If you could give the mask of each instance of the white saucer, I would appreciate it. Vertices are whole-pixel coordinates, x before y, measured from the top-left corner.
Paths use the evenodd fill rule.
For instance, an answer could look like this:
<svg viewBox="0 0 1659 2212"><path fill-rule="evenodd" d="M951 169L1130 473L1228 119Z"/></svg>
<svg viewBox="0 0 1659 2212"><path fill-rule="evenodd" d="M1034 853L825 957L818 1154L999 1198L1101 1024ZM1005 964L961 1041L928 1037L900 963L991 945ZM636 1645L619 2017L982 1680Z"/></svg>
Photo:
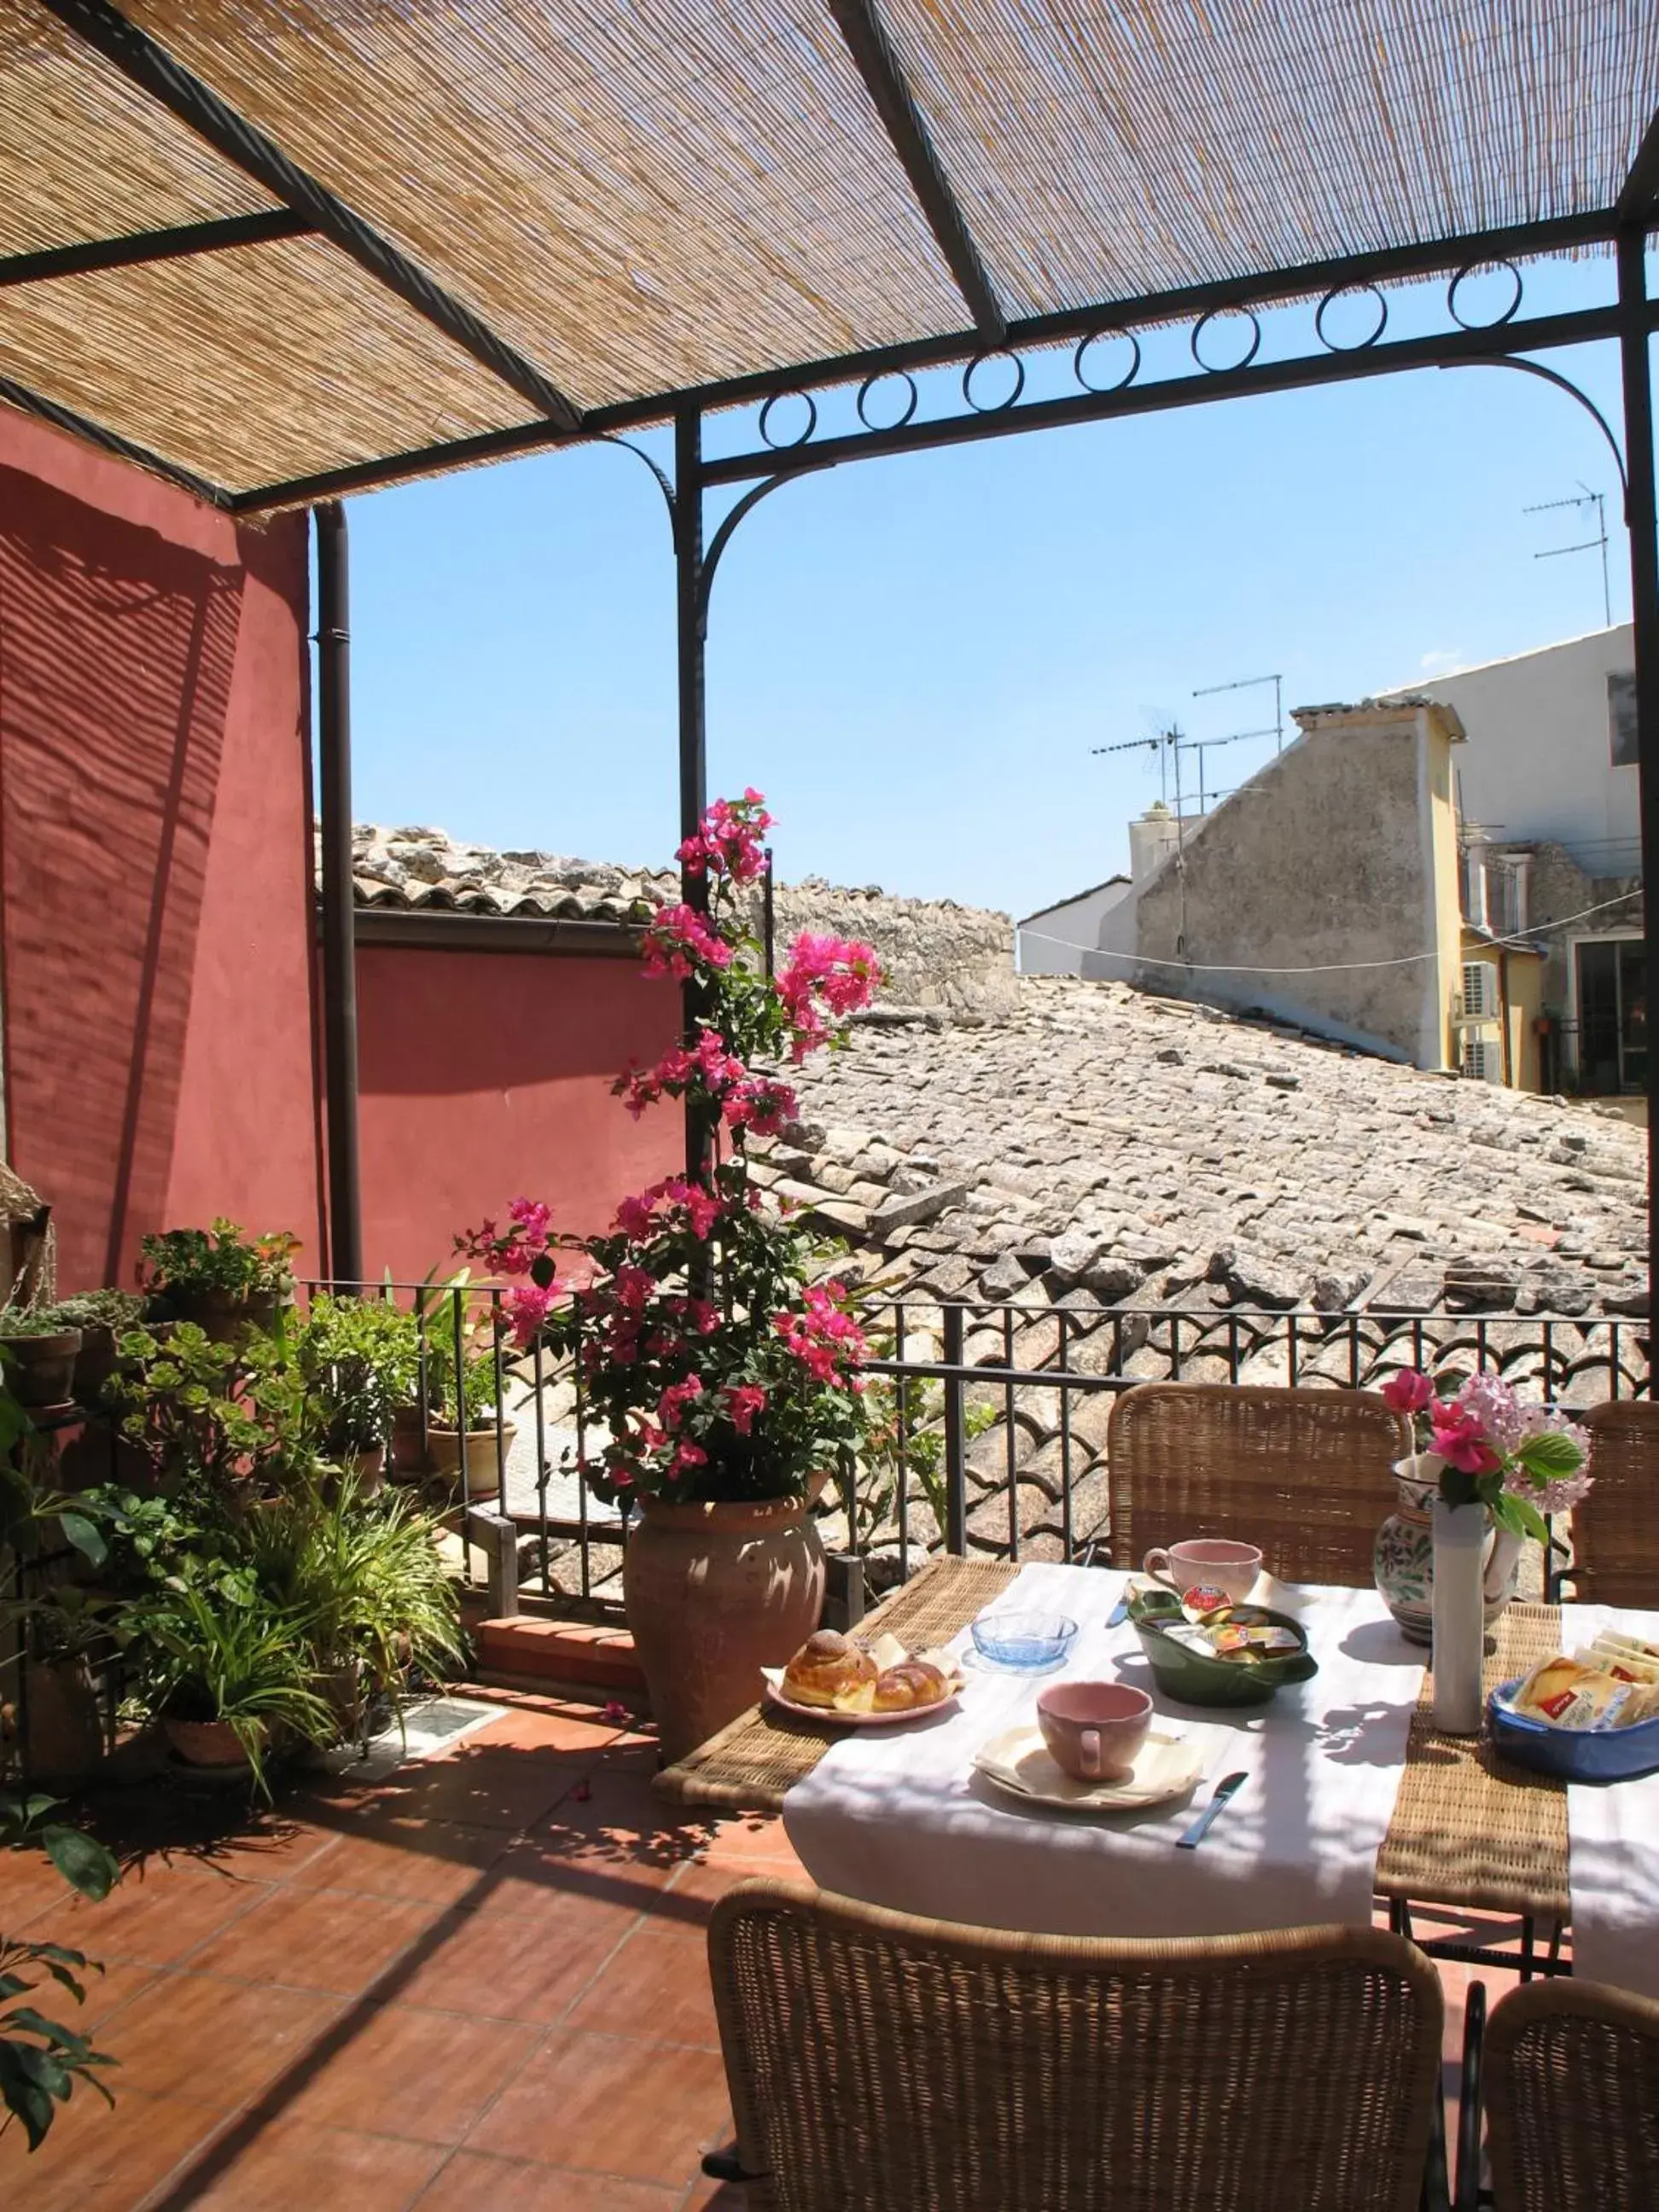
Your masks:
<svg viewBox="0 0 1659 2212"><path fill-rule="evenodd" d="M1026 1725L1008 1729L983 1745L976 1756L975 1768L994 1784L1024 1800L1073 1810L1121 1811L1161 1804L1188 1792L1200 1778L1203 1764L1203 1745L1190 1735L1158 1726L1150 1732L1129 1775L1119 1781L1088 1783L1069 1778L1052 1758L1036 1726Z"/></svg>

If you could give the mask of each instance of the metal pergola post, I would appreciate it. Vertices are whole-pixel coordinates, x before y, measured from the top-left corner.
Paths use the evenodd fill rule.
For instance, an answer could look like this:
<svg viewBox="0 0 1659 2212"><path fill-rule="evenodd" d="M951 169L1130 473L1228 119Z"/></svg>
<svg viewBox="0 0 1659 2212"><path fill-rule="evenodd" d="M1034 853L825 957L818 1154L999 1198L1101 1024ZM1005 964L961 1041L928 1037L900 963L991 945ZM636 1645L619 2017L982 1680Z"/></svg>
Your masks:
<svg viewBox="0 0 1659 2212"><path fill-rule="evenodd" d="M677 656L678 726L679 823L682 841L695 835L708 803L706 743L706 601L704 587L704 486L702 411L693 404L678 409L674 419L675 477L672 514L676 570ZM686 1173L695 1182L706 1173L710 1151L710 1132L688 1096L685 1107ZM708 878L682 864L681 883L684 902L700 912L708 908ZM701 1010L701 994L694 979L684 988L684 1016L688 1043L691 1041Z"/></svg>
<svg viewBox="0 0 1659 2212"><path fill-rule="evenodd" d="M1646 226L1638 224L1620 231L1617 243L1620 347L1627 472L1626 516L1630 538L1646 984L1649 1009L1659 967L1659 526L1656 516L1655 452L1650 342L1645 276ZM1654 1051L1650 1011L1647 1071L1649 1193L1648 1197L1649 1294L1650 1315L1659 1283L1659 1058Z"/></svg>
<svg viewBox="0 0 1659 2212"><path fill-rule="evenodd" d="M358 1048L354 896L350 727L349 533L344 511L337 502L314 509L318 571L318 699L319 817L322 876L322 972L328 1173L328 1273L337 1282L358 1282L363 1275L358 1115Z"/></svg>

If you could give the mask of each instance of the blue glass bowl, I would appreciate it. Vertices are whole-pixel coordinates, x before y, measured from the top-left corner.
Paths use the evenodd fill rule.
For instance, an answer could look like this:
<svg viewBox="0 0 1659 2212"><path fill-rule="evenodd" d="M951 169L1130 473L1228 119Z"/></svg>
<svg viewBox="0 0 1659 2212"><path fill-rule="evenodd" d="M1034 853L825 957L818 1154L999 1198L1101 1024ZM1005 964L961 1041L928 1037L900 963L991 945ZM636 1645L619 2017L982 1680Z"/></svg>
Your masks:
<svg viewBox="0 0 1659 2212"><path fill-rule="evenodd" d="M984 1614L971 1624L971 1634L978 1656L987 1665L1013 1670L1039 1670L1056 1666L1064 1660L1079 1632L1079 1623L1066 1617L1019 1612L1004 1612Z"/></svg>
<svg viewBox="0 0 1659 2212"><path fill-rule="evenodd" d="M1577 1731L1557 1728L1515 1711L1510 1702L1523 1677L1501 1683L1488 1697L1487 1708L1492 1748L1504 1759L1566 1782L1610 1784L1659 1771L1659 1718L1638 1723L1627 1728Z"/></svg>

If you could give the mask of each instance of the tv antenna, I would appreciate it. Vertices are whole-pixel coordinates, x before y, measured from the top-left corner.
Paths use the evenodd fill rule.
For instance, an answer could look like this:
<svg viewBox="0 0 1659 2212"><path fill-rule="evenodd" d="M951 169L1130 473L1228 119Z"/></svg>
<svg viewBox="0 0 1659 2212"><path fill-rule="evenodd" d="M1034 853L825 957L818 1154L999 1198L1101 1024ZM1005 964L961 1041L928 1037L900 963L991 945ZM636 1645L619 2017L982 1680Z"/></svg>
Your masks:
<svg viewBox="0 0 1659 2212"><path fill-rule="evenodd" d="M1592 490L1578 479L1578 494L1526 507L1522 511L1528 514L1571 508L1577 510L1595 509L1597 535L1579 542L1534 552L1534 559L1538 560L1600 550L1604 604L1604 625L1611 628L1612 618L1605 494Z"/></svg>

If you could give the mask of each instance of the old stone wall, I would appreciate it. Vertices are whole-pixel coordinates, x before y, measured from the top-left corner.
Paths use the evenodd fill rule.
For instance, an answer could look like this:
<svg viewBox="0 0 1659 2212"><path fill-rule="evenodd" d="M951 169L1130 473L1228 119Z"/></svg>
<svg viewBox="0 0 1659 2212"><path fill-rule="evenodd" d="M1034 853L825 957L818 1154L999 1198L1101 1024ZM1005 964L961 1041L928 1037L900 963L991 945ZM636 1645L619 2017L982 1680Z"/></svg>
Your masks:
<svg viewBox="0 0 1659 2212"><path fill-rule="evenodd" d="M1424 747L1445 741L1424 729L1411 708L1322 710L1304 716L1304 736L1209 816L1139 896L1137 949L1148 987L1237 1008L1257 1006L1334 1037L1435 1066L1443 1056L1437 1028L1425 1013L1437 993ZM1182 974L1183 957L1200 971L1237 965L1257 972Z"/></svg>
<svg viewBox="0 0 1659 2212"><path fill-rule="evenodd" d="M902 898L872 888L847 890L811 877L798 884L778 885L775 895L775 930L780 959L791 939L801 930L854 937L875 945L888 979L880 997L890 1006L939 1009L958 1016L990 1016L1012 1006L1016 995L1012 921L1006 914L961 906L953 902Z"/></svg>

